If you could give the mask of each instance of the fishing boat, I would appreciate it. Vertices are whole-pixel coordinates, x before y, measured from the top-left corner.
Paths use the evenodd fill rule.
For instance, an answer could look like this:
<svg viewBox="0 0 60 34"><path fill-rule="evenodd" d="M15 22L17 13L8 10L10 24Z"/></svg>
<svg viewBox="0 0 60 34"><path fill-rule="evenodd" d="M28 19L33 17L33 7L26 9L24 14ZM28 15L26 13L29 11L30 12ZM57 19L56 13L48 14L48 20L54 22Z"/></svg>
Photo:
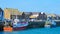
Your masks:
<svg viewBox="0 0 60 34"><path fill-rule="evenodd" d="M28 27L28 22L19 22L21 23L13 24L13 30L22 30L26 29L27 25Z"/></svg>
<svg viewBox="0 0 60 34"><path fill-rule="evenodd" d="M15 22L13 24L13 29L14 31L18 30L22 30L26 29L27 25L28 27L28 22L20 22L19 19L15 19Z"/></svg>
<svg viewBox="0 0 60 34"><path fill-rule="evenodd" d="M45 27L50 27L48 28L52 27L56 27L56 22L53 20L49 18L48 18L45 24Z"/></svg>

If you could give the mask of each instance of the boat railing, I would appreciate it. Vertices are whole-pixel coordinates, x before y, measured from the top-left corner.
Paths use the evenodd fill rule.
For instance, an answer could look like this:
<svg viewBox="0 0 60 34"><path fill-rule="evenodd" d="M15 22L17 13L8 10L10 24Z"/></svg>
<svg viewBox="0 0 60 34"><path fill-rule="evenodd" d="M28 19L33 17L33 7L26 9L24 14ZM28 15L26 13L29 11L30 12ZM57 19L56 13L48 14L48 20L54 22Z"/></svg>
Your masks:
<svg viewBox="0 0 60 34"><path fill-rule="evenodd" d="M29 20L29 22L38 22L47 21L45 20L32 20L34 21Z"/></svg>

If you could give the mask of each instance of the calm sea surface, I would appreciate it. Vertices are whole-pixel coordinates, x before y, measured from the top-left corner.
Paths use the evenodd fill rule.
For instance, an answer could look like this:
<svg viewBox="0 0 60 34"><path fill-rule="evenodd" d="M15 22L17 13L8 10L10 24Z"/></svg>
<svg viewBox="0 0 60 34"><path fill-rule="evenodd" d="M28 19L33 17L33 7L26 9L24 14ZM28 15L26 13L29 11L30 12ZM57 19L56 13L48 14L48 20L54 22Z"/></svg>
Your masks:
<svg viewBox="0 0 60 34"><path fill-rule="evenodd" d="M0 34L60 34L60 27L55 27L57 28L38 28L25 30L19 31L7 32L0 32Z"/></svg>

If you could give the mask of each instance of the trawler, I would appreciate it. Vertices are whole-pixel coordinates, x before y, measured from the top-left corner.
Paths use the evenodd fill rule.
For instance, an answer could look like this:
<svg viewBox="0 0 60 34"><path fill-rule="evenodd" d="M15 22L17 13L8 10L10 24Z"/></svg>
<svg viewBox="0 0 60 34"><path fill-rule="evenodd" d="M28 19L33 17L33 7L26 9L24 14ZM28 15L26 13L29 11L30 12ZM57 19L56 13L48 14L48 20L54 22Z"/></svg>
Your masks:
<svg viewBox="0 0 60 34"><path fill-rule="evenodd" d="M18 21L20 20L16 18L15 20L14 18L13 29L14 31L18 30L22 30L26 29L27 25L28 27L28 22L22 21Z"/></svg>

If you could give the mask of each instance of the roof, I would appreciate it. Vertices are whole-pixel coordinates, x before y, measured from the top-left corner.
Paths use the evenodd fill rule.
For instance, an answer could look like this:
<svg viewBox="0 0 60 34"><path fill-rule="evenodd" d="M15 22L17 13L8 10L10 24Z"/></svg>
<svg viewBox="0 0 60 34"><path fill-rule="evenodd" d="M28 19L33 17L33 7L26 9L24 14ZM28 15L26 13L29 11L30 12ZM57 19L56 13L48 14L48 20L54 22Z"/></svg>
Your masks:
<svg viewBox="0 0 60 34"><path fill-rule="evenodd" d="M36 18L40 15L36 14L35 15L31 15L30 18Z"/></svg>
<svg viewBox="0 0 60 34"><path fill-rule="evenodd" d="M4 9L9 11L11 15L22 15L23 12L19 12L18 9L6 8Z"/></svg>
<svg viewBox="0 0 60 34"><path fill-rule="evenodd" d="M48 14L47 17L52 16L52 17L56 17L56 15L54 14Z"/></svg>

